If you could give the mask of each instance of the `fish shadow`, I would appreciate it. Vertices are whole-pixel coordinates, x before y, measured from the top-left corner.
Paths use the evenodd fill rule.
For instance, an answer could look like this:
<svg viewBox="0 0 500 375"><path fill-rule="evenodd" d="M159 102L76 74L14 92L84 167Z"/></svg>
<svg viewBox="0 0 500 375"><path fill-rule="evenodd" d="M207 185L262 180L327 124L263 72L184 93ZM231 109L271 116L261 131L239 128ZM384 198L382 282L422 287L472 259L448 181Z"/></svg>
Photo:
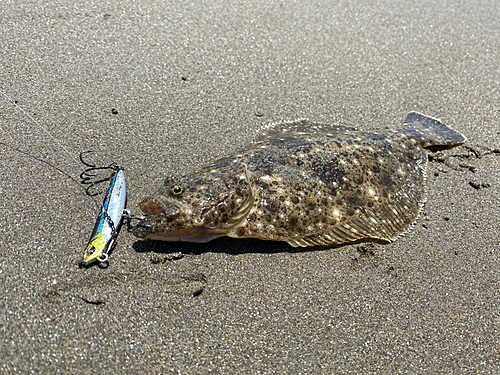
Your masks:
<svg viewBox="0 0 500 375"><path fill-rule="evenodd" d="M150 252L164 254L172 253L193 254L200 254L209 252L218 253L225 253L235 255L247 253L269 253L296 252L297 248L293 248L285 242L273 241L265 241L257 239L237 239L226 237L221 237L206 243L178 242L147 240L138 241L133 244L133 249L139 253L143 253Z"/></svg>
<svg viewBox="0 0 500 375"><path fill-rule="evenodd" d="M177 253L198 255L209 252L216 253L224 253L234 255L253 253L269 254L280 253L298 253L334 249L348 245L363 243L374 243L387 244L388 242L377 240L366 239L335 245L308 247L294 247L283 241L272 241L256 239L252 238L238 239L227 237L221 237L206 243L174 242L149 240L141 240L134 243L132 247L137 253L145 253L149 252L163 254Z"/></svg>

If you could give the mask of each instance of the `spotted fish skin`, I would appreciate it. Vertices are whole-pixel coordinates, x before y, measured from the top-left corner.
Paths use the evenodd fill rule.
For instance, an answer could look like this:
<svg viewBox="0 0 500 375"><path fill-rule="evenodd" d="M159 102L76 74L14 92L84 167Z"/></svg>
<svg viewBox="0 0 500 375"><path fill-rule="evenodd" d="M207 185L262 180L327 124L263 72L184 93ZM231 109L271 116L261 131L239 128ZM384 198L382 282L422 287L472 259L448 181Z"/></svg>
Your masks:
<svg viewBox="0 0 500 375"><path fill-rule="evenodd" d="M295 247L338 245L363 240L393 241L410 229L418 217L425 200L425 171L427 159L425 148L437 146L453 147L467 141L463 136L430 117L412 111L407 117L403 128L395 131L367 132L344 127L312 123L306 120L278 124L262 129L245 149L189 175L167 181L158 194L143 201L140 206L147 216L132 230L136 237L163 240L205 242L223 235L239 238L256 238L286 242Z"/></svg>

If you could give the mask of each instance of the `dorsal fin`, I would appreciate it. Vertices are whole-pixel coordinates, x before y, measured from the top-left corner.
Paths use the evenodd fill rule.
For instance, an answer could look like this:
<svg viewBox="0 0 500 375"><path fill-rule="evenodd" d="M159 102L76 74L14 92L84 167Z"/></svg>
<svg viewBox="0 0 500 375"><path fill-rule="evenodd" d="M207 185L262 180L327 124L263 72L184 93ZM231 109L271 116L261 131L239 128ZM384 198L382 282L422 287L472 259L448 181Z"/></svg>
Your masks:
<svg viewBox="0 0 500 375"><path fill-rule="evenodd" d="M301 119L295 121L272 124L265 126L259 130L257 132L252 142L253 144L257 144L273 142L291 139L297 139L322 136L333 137L338 137L352 134L356 129L343 126L338 126L325 124L313 123L306 119Z"/></svg>

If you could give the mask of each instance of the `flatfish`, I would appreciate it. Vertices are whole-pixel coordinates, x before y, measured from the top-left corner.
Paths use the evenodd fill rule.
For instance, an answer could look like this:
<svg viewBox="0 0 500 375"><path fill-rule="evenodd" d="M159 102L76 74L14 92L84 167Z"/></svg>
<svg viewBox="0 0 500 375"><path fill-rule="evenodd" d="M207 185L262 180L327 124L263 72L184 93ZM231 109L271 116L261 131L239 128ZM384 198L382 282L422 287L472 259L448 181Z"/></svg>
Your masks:
<svg viewBox="0 0 500 375"><path fill-rule="evenodd" d="M321 124L303 120L272 125L259 130L253 141L242 150L201 169L179 178L173 177L168 179L157 194L144 200L139 206L146 216L132 231L136 237L156 240L206 242L217 237L254 238L288 242L292 247L325 246L368 240L393 241L410 229L417 219L425 201L425 172L427 160L425 149L431 147L453 147L466 142L465 137L434 119L412 111L399 131L361 131L346 127Z"/></svg>

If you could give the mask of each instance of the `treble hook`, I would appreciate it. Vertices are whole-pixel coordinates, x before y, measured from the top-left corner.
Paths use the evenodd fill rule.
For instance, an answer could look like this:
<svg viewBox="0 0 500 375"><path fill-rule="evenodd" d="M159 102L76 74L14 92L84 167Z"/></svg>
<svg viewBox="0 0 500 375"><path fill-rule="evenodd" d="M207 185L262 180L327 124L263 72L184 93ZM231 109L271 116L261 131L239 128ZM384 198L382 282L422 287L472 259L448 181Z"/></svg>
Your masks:
<svg viewBox="0 0 500 375"><path fill-rule="evenodd" d="M114 162L106 166L97 166L89 163L84 160L83 157L84 154L96 152L92 150L87 150L81 152L79 156L81 163L88 167L80 174L81 184L89 185L85 190L87 195L92 196L98 195L98 193L91 193L90 189L96 185L103 182L111 180L112 176L107 177L96 181L92 181L100 174L98 173L90 173L94 171L112 169L110 170L117 171L119 166Z"/></svg>

